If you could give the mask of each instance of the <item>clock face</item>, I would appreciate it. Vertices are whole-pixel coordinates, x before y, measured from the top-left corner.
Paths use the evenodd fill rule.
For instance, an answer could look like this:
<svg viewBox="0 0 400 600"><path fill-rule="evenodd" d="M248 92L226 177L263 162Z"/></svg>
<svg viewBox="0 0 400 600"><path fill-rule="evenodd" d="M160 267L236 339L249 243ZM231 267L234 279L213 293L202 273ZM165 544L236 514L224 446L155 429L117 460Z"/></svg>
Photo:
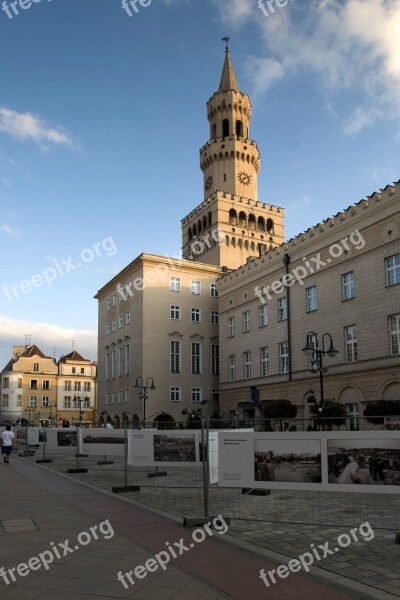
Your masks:
<svg viewBox="0 0 400 600"><path fill-rule="evenodd" d="M251 175L250 175L245 172L241 171L238 176L239 181L243 184L245 185L249 185L251 182Z"/></svg>
<svg viewBox="0 0 400 600"><path fill-rule="evenodd" d="M206 181L205 185L205 189L208 190L211 188L213 180L212 176L209 176Z"/></svg>

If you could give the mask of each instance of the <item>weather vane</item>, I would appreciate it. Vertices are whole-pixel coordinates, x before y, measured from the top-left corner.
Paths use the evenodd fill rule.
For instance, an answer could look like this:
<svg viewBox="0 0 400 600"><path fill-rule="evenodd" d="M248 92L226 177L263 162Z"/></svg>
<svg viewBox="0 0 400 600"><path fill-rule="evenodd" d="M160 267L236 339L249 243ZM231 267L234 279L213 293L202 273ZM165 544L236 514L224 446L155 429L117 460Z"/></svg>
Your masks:
<svg viewBox="0 0 400 600"><path fill-rule="evenodd" d="M227 51L229 49L229 45L230 37L226 36L222 38L222 42L223 40L226 44L226 49Z"/></svg>

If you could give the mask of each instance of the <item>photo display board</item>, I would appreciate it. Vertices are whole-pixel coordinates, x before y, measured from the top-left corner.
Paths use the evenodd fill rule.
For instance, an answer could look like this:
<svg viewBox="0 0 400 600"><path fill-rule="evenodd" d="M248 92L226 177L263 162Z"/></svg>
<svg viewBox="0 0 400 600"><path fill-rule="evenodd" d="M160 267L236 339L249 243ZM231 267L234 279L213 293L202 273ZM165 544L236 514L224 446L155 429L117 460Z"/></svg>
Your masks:
<svg viewBox="0 0 400 600"><path fill-rule="evenodd" d="M253 432L255 428L238 428L233 430L229 430L225 429L209 431L209 452L208 456L209 464L209 480L210 484L214 484L218 483L219 474L218 461L219 463L218 440L219 434L220 432L233 434L235 432Z"/></svg>
<svg viewBox="0 0 400 600"><path fill-rule="evenodd" d="M137 466L170 466L201 465L200 449L201 441L201 430L184 430L180 431L164 430L131 430L130 464Z"/></svg>
<svg viewBox="0 0 400 600"><path fill-rule="evenodd" d="M16 443L17 441L21 444L26 442L26 435L28 435L28 445L39 445L39 429L35 427L13 427L12 430L14 433Z"/></svg>
<svg viewBox="0 0 400 600"><path fill-rule="evenodd" d="M76 428L51 428L46 430L46 440L48 448L77 448L78 444L78 437Z"/></svg>
<svg viewBox="0 0 400 600"><path fill-rule="evenodd" d="M86 428L81 430L81 439L82 443L81 452L90 456L98 455L113 456L124 456L125 452L125 433L124 429ZM129 445L129 434L127 437Z"/></svg>
<svg viewBox="0 0 400 600"><path fill-rule="evenodd" d="M219 458L219 487L238 487L268 489L287 489L381 493L400 493L400 431L388 431L368 432L343 432L271 433L261 432L252 433L220 432L218 436Z"/></svg>

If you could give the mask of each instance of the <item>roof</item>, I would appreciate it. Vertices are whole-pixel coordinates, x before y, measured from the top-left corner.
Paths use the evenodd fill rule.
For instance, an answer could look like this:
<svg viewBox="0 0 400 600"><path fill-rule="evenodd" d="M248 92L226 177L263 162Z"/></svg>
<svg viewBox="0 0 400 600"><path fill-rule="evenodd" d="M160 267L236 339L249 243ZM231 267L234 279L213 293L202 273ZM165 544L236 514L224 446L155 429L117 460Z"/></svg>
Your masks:
<svg viewBox="0 0 400 600"><path fill-rule="evenodd" d="M219 92L221 92L233 90L237 92L239 91L234 70L231 59L230 53L227 47L225 55L225 60L224 64L220 83L219 88Z"/></svg>

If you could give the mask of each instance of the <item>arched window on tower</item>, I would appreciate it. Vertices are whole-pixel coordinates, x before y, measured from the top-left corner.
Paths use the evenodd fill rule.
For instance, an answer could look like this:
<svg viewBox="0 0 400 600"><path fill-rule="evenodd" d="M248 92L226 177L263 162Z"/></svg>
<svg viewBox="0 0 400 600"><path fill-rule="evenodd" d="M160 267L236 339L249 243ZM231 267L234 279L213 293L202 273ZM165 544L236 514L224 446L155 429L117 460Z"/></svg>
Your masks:
<svg viewBox="0 0 400 600"><path fill-rule="evenodd" d="M257 227L258 231L260 231L265 232L265 221L264 217L260 216L259 216L257 220Z"/></svg>
<svg viewBox="0 0 400 600"><path fill-rule="evenodd" d="M197 235L197 233L196 224L194 224L192 230L192 234L194 239Z"/></svg>
<svg viewBox="0 0 400 600"><path fill-rule="evenodd" d="M243 137L243 124L241 120L237 120L236 123L236 136L239 137Z"/></svg>
<svg viewBox="0 0 400 600"><path fill-rule="evenodd" d="M229 121L228 119L224 119L222 125L223 123L223 137L226 137L230 135L229 132Z"/></svg>
<svg viewBox="0 0 400 600"><path fill-rule="evenodd" d="M197 230L198 234L200 234L202 230L202 225L201 218L198 222L197 226Z"/></svg>
<svg viewBox="0 0 400 600"><path fill-rule="evenodd" d="M236 210L232 209L230 209L229 214L229 224L233 225L237 225L237 214Z"/></svg>
<svg viewBox="0 0 400 600"><path fill-rule="evenodd" d="M211 211L209 211L207 216L208 226L209 227L211 227L212 223L212 215Z"/></svg>
<svg viewBox="0 0 400 600"><path fill-rule="evenodd" d="M248 219L248 223L249 229L254 230L256 229L256 220L255 215L251 214L250 214Z"/></svg>
<svg viewBox="0 0 400 600"><path fill-rule="evenodd" d="M217 136L217 129L216 124L213 124L212 127L212 139L215 139Z"/></svg>
<svg viewBox="0 0 400 600"><path fill-rule="evenodd" d="M247 225L247 217L246 215L242 210L239 214L239 225L242 227L246 227Z"/></svg>
<svg viewBox="0 0 400 600"><path fill-rule="evenodd" d="M273 235L274 233L274 224L273 220L269 218L267 221L267 231L268 233Z"/></svg>
<svg viewBox="0 0 400 600"><path fill-rule="evenodd" d="M193 228L189 227L188 232L188 236L189 242L192 238L192 229Z"/></svg>

